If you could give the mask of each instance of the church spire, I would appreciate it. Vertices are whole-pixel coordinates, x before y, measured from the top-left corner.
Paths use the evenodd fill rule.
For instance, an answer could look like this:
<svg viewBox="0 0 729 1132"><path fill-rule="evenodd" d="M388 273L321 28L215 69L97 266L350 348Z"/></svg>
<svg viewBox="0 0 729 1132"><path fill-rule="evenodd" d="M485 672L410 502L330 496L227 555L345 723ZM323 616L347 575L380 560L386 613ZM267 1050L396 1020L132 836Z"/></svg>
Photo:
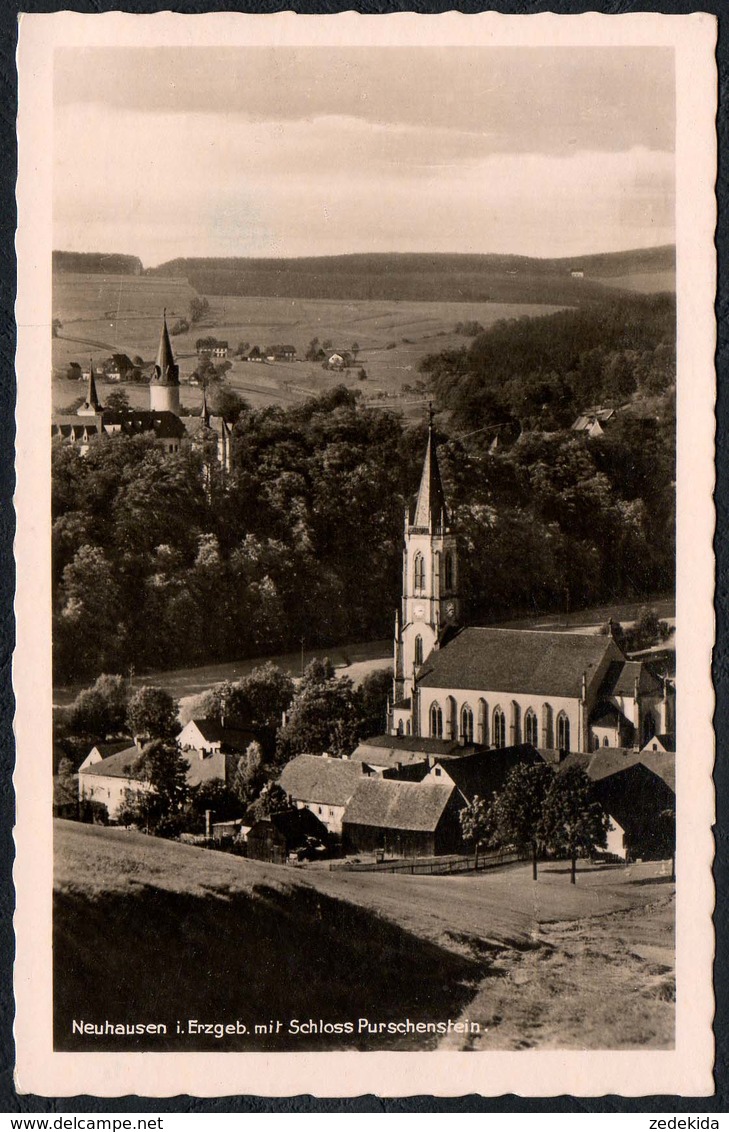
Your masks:
<svg viewBox="0 0 729 1132"><path fill-rule="evenodd" d="M432 531L443 530L449 525L444 492L437 459L433 430L433 408L429 405L429 420L428 441L419 489L412 518L411 526Z"/></svg>
<svg viewBox="0 0 729 1132"><path fill-rule="evenodd" d="M202 400L201 417L205 426L209 428L210 422L210 415L206 393L206 385L203 383L202 396Z"/></svg>
<svg viewBox="0 0 729 1132"><path fill-rule="evenodd" d="M157 371L158 381L162 384L175 385L179 383L179 368L175 365L166 319L166 307L163 313L163 321L155 366Z"/></svg>

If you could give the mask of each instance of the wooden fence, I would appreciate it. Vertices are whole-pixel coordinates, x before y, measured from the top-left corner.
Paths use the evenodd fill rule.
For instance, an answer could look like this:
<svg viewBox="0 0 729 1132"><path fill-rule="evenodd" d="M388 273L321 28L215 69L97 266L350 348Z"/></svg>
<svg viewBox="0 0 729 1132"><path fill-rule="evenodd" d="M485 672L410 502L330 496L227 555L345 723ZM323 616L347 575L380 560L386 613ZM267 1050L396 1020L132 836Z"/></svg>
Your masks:
<svg viewBox="0 0 729 1132"><path fill-rule="evenodd" d="M487 869L520 861L526 859L527 855L514 849L509 849L479 854L478 861L471 855L424 858L396 859L385 861L359 862L330 862L330 870L338 870L357 872L400 873L415 875L447 875Z"/></svg>

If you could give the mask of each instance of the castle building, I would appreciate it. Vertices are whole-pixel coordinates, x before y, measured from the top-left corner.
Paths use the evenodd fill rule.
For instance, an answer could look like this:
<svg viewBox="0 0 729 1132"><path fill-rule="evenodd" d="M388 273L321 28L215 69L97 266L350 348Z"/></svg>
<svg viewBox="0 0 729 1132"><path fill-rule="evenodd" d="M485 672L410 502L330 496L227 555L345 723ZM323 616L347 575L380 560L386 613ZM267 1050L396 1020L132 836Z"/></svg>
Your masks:
<svg viewBox="0 0 729 1132"><path fill-rule="evenodd" d="M180 409L180 392L179 367L174 360L166 319L166 311L163 311L163 321L156 361L150 380L150 410L155 411L168 411L179 415Z"/></svg>
<svg viewBox="0 0 729 1132"><path fill-rule="evenodd" d="M451 527L436 454L431 422L418 496L405 515L401 609L395 618L393 703L389 719L389 733L503 749L524 743L544 750L590 752L602 747L640 749L654 736L671 736L675 730L674 689L643 662L628 660L609 631L601 634L512 629L463 627L457 540Z"/></svg>

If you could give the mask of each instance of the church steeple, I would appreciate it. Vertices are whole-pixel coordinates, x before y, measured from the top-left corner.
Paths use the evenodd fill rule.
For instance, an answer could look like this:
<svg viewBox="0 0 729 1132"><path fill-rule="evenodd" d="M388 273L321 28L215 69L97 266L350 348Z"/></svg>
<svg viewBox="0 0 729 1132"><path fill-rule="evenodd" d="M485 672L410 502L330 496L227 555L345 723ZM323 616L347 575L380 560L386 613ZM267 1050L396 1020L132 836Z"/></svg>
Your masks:
<svg viewBox="0 0 729 1132"><path fill-rule="evenodd" d="M202 400L201 417L206 428L210 426L210 413L207 401L206 390L206 385L203 385L202 396Z"/></svg>
<svg viewBox="0 0 729 1132"><path fill-rule="evenodd" d="M393 693L392 728L397 732L417 734L418 721L417 700L417 674L432 650L439 647L445 630L455 628L461 621L461 608L456 536L450 529L447 505L438 463L433 428L433 414L430 408L427 445L418 493L414 505L405 510L402 600L400 617L396 618L394 649L395 667Z"/></svg>
<svg viewBox="0 0 729 1132"><path fill-rule="evenodd" d="M78 410L78 415L95 415L101 412L102 408L97 392L95 381L93 361L90 357L89 374L86 399L83 404Z"/></svg>
<svg viewBox="0 0 729 1132"><path fill-rule="evenodd" d="M157 355L153 372L150 379L150 410L155 411L169 411L179 413L180 402L179 397L179 368L175 363L166 321L166 308L163 312L163 319Z"/></svg>
<svg viewBox="0 0 729 1132"><path fill-rule="evenodd" d="M447 528L448 518L445 497L436 452L433 431L433 411L429 408L429 426L427 446L420 484L410 525L415 528L427 530L432 533Z"/></svg>

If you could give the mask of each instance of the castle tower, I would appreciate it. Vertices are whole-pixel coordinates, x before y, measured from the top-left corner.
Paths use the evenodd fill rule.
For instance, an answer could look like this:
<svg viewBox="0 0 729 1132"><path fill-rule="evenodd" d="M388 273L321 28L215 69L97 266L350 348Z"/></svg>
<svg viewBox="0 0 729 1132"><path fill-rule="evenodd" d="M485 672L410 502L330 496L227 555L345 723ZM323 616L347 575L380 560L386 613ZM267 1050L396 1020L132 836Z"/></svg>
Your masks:
<svg viewBox="0 0 729 1132"><path fill-rule="evenodd" d="M94 375L93 359L90 359L89 375L86 398L84 402L77 410L77 415L82 416L94 416L102 411L102 407L98 397Z"/></svg>
<svg viewBox="0 0 729 1132"><path fill-rule="evenodd" d="M404 535L402 603L395 623L393 728L397 731L400 720L405 721L404 713L398 720L397 704L410 705L409 717L412 712L416 673L434 647L438 646L444 628L459 624L461 617L456 537L450 529L448 511L436 454L431 411L427 446L419 489L413 506L406 509Z"/></svg>
<svg viewBox="0 0 729 1132"><path fill-rule="evenodd" d="M150 411L170 411L179 415L180 403L179 378L179 367L175 364L168 330L166 322L166 311L163 311L163 322L158 351L153 373L150 380Z"/></svg>

